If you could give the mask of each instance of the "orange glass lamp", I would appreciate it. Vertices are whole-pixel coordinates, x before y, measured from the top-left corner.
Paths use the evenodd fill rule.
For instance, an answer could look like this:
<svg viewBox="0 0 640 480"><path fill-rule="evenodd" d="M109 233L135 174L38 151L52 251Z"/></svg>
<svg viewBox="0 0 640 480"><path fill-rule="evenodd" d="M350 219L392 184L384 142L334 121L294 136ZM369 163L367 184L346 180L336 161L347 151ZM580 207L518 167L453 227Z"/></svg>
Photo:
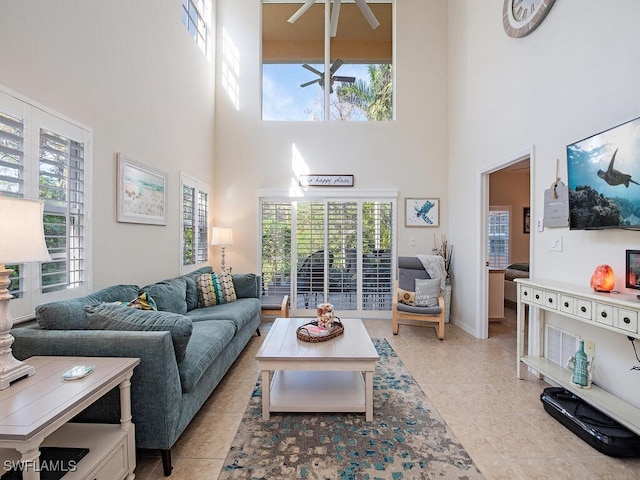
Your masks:
<svg viewBox="0 0 640 480"><path fill-rule="evenodd" d="M602 292L609 293L614 289L615 283L615 275L613 269L608 265L604 264L596 267L592 275L590 284L593 289L598 292Z"/></svg>

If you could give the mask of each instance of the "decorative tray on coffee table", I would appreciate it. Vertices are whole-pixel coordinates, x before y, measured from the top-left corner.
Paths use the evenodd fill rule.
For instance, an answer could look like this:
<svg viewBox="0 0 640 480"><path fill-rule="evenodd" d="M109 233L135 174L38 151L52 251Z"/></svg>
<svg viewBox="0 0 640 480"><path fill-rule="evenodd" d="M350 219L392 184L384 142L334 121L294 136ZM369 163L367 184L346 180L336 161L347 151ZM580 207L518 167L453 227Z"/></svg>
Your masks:
<svg viewBox="0 0 640 480"><path fill-rule="evenodd" d="M302 341L314 343L323 342L332 339L344 333L344 327L339 318L335 317L334 318L331 328L327 328L319 327L317 321L310 322L297 328L296 333L298 339Z"/></svg>

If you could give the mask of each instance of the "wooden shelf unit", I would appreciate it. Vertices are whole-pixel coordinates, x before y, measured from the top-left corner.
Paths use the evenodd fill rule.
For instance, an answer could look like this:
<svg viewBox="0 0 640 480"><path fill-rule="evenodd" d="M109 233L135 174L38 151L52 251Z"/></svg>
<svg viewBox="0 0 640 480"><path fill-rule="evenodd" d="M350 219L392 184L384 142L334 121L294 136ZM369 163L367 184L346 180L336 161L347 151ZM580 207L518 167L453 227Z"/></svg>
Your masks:
<svg viewBox="0 0 640 480"><path fill-rule="evenodd" d="M517 378L522 379L522 364L526 365L551 382L559 385L588 402L634 432L640 435L640 409L624 401L594 384L589 389L579 388L571 383L571 371L558 365L544 357L545 312L550 312L630 337L639 338L638 321L640 314L640 303L634 295L622 294L597 293L590 289L568 284L527 279L516 279L517 287ZM538 309L528 309L530 314L537 312L537 332L540 340L537 354L524 355L525 323L525 314L527 304ZM536 321L530 316L529 321Z"/></svg>

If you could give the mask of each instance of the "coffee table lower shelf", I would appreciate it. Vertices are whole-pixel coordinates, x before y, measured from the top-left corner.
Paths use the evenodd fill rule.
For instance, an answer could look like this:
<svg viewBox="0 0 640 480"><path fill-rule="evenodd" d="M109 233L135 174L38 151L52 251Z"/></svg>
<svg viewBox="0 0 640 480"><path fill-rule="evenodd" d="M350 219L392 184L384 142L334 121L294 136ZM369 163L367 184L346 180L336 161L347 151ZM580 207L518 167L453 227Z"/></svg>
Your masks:
<svg viewBox="0 0 640 480"><path fill-rule="evenodd" d="M294 371L281 370L275 371L271 384L271 395L269 408L271 412L366 412L365 395L365 382L361 372L351 371Z"/></svg>

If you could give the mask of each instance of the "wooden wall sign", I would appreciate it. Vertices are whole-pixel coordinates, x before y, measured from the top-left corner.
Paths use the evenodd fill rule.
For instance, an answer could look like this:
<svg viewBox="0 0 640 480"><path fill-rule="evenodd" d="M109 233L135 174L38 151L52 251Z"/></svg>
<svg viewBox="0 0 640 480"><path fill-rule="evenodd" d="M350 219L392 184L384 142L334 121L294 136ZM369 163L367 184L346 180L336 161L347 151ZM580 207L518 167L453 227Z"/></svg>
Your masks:
<svg viewBox="0 0 640 480"><path fill-rule="evenodd" d="M299 185L305 187L311 186L334 187L354 187L354 175L344 175L328 174L324 175L316 174L311 174L309 175L300 175L299 180Z"/></svg>

